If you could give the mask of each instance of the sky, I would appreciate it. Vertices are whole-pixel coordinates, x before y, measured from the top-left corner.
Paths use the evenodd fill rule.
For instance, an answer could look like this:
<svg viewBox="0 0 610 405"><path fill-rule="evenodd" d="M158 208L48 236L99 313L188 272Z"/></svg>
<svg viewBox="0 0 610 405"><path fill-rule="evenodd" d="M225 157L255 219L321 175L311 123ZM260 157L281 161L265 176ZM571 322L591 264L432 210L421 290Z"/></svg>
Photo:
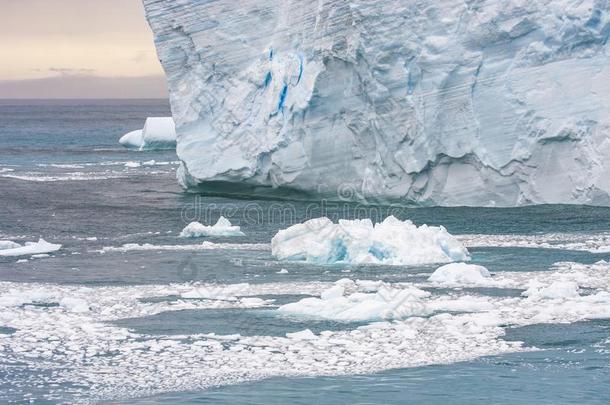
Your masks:
<svg viewBox="0 0 610 405"><path fill-rule="evenodd" d="M145 18L141 0L0 0L0 98L167 98L165 79L156 55L152 35Z"/></svg>

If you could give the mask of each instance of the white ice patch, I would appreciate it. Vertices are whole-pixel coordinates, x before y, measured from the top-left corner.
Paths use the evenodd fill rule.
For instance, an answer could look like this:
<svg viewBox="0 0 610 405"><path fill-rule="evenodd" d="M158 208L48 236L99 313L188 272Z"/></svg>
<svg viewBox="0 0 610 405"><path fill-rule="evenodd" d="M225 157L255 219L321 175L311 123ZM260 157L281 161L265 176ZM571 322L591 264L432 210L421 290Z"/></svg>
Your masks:
<svg viewBox="0 0 610 405"><path fill-rule="evenodd" d="M520 342L508 342L501 339L506 327L546 323L570 322L610 317L610 264L601 262L593 265L560 263L553 270L534 274L542 286L531 285L532 273L509 272L492 276L510 286L519 285L530 289L528 296L495 297L432 289L427 292L410 283L386 283L382 281L341 279L335 283L190 284L85 287L81 286L0 282L0 325L16 329L12 334L0 334L0 354L10 367L20 364L32 369L45 368L46 373L29 373L24 386L55 383L58 389L46 399L66 393L62 387L68 387L75 402L130 398L164 392L198 390L214 386L275 376L306 376L369 373L388 369L465 361L479 357L523 350ZM202 310L214 308L256 308L274 313L269 301L256 297L277 294L309 294L317 297L284 305L275 313L290 318L308 312L327 319L350 320L392 319L355 327L346 324L345 330L314 333L310 331L288 332L285 337L201 334L171 335L148 335L114 325L115 320L148 316L183 309ZM573 280L578 286L595 289L585 293L567 282ZM296 304L299 313L281 310ZM240 327L247 332L249 325L243 322ZM14 373L11 382L20 377Z"/></svg>
<svg viewBox="0 0 610 405"><path fill-rule="evenodd" d="M81 313L88 312L90 309L88 304L86 300L79 298L68 297L64 297L59 301L59 305L69 311L77 313Z"/></svg>
<svg viewBox="0 0 610 405"><path fill-rule="evenodd" d="M218 220L214 226L207 226L197 222L192 222L185 227L180 233L179 237L191 238L209 236L245 236L245 234L241 231L239 226L233 226L229 220L222 216Z"/></svg>
<svg viewBox="0 0 610 405"><path fill-rule="evenodd" d="M490 273L485 267L473 264L459 263L451 263L440 267L428 278L428 281L439 284L457 286L469 285L486 284L487 279L491 277Z"/></svg>
<svg viewBox="0 0 610 405"><path fill-rule="evenodd" d="M15 242L8 240L0 240L0 250L11 249L21 247L21 245Z"/></svg>
<svg viewBox="0 0 610 405"><path fill-rule="evenodd" d="M320 298L305 298L300 301L283 305L278 308L279 313L311 317L309 318L327 319L341 321L369 321L402 319L412 316L425 316L431 313L424 303L424 299L428 298L431 294L415 287L397 289L389 287L380 288L377 292L369 294L361 292L355 292L346 294L344 285L338 284L322 292Z"/></svg>
<svg viewBox="0 0 610 405"><path fill-rule="evenodd" d="M579 287L577 283L572 281L554 281L549 286L536 280L530 281L530 287L521 294L532 299L571 299L579 296Z"/></svg>
<svg viewBox="0 0 610 405"><path fill-rule="evenodd" d="M317 337L310 329L306 329L301 331L292 333L286 333L286 337L291 338L289 339L304 340L313 340L317 339Z"/></svg>
<svg viewBox="0 0 610 405"><path fill-rule="evenodd" d="M139 162L131 161L125 162L125 167L130 168L137 168L141 166L142 164Z"/></svg>
<svg viewBox="0 0 610 405"><path fill-rule="evenodd" d="M101 172L74 172L50 175L46 173L36 172L28 172L20 174L2 174L0 177L32 182L51 182L74 181L81 181L104 180L120 178L125 177L125 173L113 171L105 171Z"/></svg>
<svg viewBox="0 0 610 405"><path fill-rule="evenodd" d="M119 140L119 144L125 147L139 149L143 144L143 139L142 132L144 132L140 129L138 130L131 131L122 136Z"/></svg>
<svg viewBox="0 0 610 405"><path fill-rule="evenodd" d="M3 249L0 250L0 256L8 257L12 256L35 255L40 254L44 254L54 252L60 249L62 245L60 244L53 244L48 242L41 238L40 238L38 242L26 242L24 246L20 246L11 248Z"/></svg>
<svg viewBox="0 0 610 405"><path fill-rule="evenodd" d="M401 221L392 216L374 225L369 219L359 220L341 220L336 224L325 217L310 220L304 223L295 225L280 231L273 238L271 244L272 254L281 260L304 261L319 264L346 263L360 264L365 263L392 265L414 265L432 263L443 263L455 261L465 261L470 259L467 249L442 227L436 227L424 225L418 227L408 220Z"/></svg>
<svg viewBox="0 0 610 405"><path fill-rule="evenodd" d="M119 141L122 146L142 150L173 149L176 144L176 134L175 125L172 117L150 117L146 119L143 129L132 131L122 136Z"/></svg>
<svg viewBox="0 0 610 405"><path fill-rule="evenodd" d="M269 244L253 244L244 243L240 244L236 243L217 243L205 241L200 244L176 245L155 245L146 243L142 244L129 243L118 247L104 247L98 252L102 253L115 252L146 251L193 251L216 250L269 250Z"/></svg>
<svg viewBox="0 0 610 405"><path fill-rule="evenodd" d="M585 251L593 253L610 253L610 233L587 234L583 233L549 233L547 234L521 235L486 235L482 234L462 235L456 235L456 238L469 248L474 247L506 247L529 248L570 250L579 251Z"/></svg>

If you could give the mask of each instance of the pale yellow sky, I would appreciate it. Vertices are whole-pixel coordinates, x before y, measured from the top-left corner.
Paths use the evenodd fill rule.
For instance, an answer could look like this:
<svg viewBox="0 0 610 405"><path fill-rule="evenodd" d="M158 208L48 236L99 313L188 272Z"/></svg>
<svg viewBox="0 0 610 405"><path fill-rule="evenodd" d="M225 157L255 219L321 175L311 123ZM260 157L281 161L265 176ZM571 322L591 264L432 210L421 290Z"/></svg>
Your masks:
<svg viewBox="0 0 610 405"><path fill-rule="evenodd" d="M141 0L0 0L0 82L13 82L45 78L78 76L105 77L161 77L163 73L155 52L152 35L145 18Z"/></svg>

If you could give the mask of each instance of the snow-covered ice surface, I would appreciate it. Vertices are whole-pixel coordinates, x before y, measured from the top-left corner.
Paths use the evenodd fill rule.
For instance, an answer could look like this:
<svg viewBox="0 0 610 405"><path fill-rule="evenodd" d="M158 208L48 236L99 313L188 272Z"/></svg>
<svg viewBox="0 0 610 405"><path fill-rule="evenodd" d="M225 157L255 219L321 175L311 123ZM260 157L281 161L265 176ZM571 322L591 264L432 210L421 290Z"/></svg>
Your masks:
<svg viewBox="0 0 610 405"><path fill-rule="evenodd" d="M371 220L339 220L337 224L325 217L308 220L304 223L294 225L277 233L271 241L272 255L281 260L304 261L311 263L324 264L343 263L362 264L366 263L394 265L411 265L469 260L468 250L442 227L430 227L423 225L418 227L408 220L403 221L391 216L374 225Z"/></svg>
<svg viewBox="0 0 610 405"><path fill-rule="evenodd" d="M198 222L192 222L183 229L180 234L181 237L192 238L210 236L245 236L245 234L241 231L239 226L232 225L230 221L224 217L222 215L214 225L204 225Z"/></svg>
<svg viewBox="0 0 610 405"><path fill-rule="evenodd" d="M144 0L147 17L155 36L156 48L166 73L178 136L177 152L182 164L178 175L182 185L213 193L317 196L370 202L387 201L428 205L513 206L536 203L610 204L610 117L609 2L600 0L424 1L403 0L303 1L244 0L236 11L232 0L210 2L158 0Z"/></svg>
<svg viewBox="0 0 610 405"><path fill-rule="evenodd" d="M176 133L174 121L172 117L148 117L145 122L143 129L131 131L124 135L119 139L119 143L124 147L137 149L141 151L144 150L171 149L175 147L176 143Z"/></svg>

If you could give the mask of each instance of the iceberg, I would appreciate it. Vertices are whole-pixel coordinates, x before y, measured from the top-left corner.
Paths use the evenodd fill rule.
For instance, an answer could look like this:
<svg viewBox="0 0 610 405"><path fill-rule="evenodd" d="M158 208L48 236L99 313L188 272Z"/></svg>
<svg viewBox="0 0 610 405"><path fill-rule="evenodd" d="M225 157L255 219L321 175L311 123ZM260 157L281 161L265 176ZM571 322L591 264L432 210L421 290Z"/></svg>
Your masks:
<svg viewBox="0 0 610 405"><path fill-rule="evenodd" d="M54 252L60 249L62 245L60 244L53 244L48 242L41 238L36 242L26 242L24 246L14 244L18 246L10 245L14 247L11 247L0 249L0 257L9 257L16 256L31 255L44 254Z"/></svg>
<svg viewBox="0 0 610 405"><path fill-rule="evenodd" d="M609 47L610 5L607 1L519 0L498 2L363 0L344 1L254 0L184 1L144 0L147 18L154 33L157 52L167 76L171 105L178 132L177 153L180 159L179 181L184 187L206 193L265 195L421 205L512 206L549 203L610 205L610 64Z"/></svg>
<svg viewBox="0 0 610 405"><path fill-rule="evenodd" d="M233 226L229 220L222 216L218 220L214 226L207 226L197 222L192 222L185 227L178 236L186 238L192 238L208 236L246 236L240 229L240 226Z"/></svg>
<svg viewBox="0 0 610 405"><path fill-rule="evenodd" d="M491 275L485 267L478 265L463 263L451 263L440 267L431 274L427 281L440 284L454 286L481 285L488 284Z"/></svg>
<svg viewBox="0 0 610 405"><path fill-rule="evenodd" d="M148 117L145 122L143 129L131 131L124 135L119 139L119 143L124 147L142 150L173 149L176 145L176 131L174 121L171 117Z"/></svg>
<svg viewBox="0 0 610 405"><path fill-rule="evenodd" d="M382 222L374 225L369 219L359 220L339 220L337 224L325 217L312 219L279 231L271 240L272 255L280 260L301 261L317 264L330 264L337 263L395 265L416 265L434 263L444 263L456 261L468 261L470 257L467 249L442 226L438 227L423 225L418 227L408 220L402 221L390 215Z"/></svg>

